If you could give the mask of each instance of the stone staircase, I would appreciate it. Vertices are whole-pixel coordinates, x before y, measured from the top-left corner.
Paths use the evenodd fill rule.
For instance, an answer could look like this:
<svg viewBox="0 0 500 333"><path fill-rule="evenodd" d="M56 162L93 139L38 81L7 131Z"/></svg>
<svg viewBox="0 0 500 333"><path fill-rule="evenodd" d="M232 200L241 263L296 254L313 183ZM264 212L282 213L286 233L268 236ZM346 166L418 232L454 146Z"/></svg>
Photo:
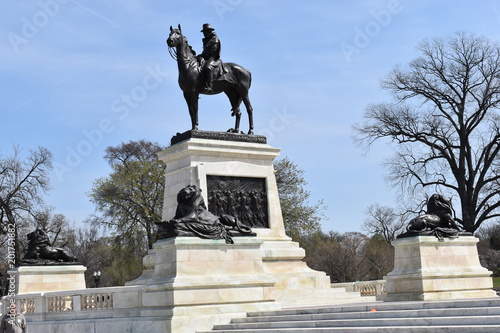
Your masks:
<svg viewBox="0 0 500 333"><path fill-rule="evenodd" d="M300 333L335 332L430 332L434 333L449 332L462 332L466 333L477 332L486 333L493 332L500 333L500 298L489 298L487 299L473 299L438 301L390 302L392 303L375 302L369 303L336 305L321 307L299 308L268 312L248 313L246 318L233 319L231 323L226 325L216 325L210 333L234 333L238 332L273 333Z"/></svg>

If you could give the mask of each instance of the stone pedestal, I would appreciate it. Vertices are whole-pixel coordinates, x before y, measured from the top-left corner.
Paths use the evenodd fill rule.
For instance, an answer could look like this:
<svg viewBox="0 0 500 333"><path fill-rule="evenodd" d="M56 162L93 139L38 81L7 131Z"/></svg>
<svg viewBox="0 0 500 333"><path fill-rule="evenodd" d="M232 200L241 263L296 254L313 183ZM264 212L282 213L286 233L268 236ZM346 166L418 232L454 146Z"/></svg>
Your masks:
<svg viewBox="0 0 500 333"><path fill-rule="evenodd" d="M71 290L86 288L84 272L86 271L86 267L82 265L44 265L42 266L20 266L8 271L9 276L16 276L16 294L22 294Z"/></svg>
<svg viewBox="0 0 500 333"><path fill-rule="evenodd" d="M274 287L276 280L264 271L260 249L262 241L254 237L234 237L234 244L226 244L224 240L209 240L192 237L179 237L161 240L155 243L154 247L144 259L146 268L142 276L136 280L127 283L127 285L143 285L144 290L143 301L144 308L141 312L141 316L154 317L160 316L170 318L169 322L170 332L192 332L211 329L215 324L226 324L232 318L245 316L247 312L279 310L281 306L275 302Z"/></svg>
<svg viewBox="0 0 500 333"><path fill-rule="evenodd" d="M260 239L267 240L290 240L285 234L273 165L274 159L279 155L280 149L271 147L267 144L259 143L191 138L176 144L157 154L159 158L166 164L165 189L162 220L169 220L175 215L177 204L177 194L183 188L189 185L195 185L202 190L205 202L209 206L207 183L207 176L243 177L264 179L267 192L269 228L255 229Z"/></svg>
<svg viewBox="0 0 500 333"><path fill-rule="evenodd" d="M450 238L440 241L435 236L417 236L397 239L391 243L395 248L395 261L394 270L385 277L386 281L385 287L387 294L383 301L436 300L487 297L495 297L496 293L492 289L492 272L481 266L476 246L478 239L472 236L462 236L454 239Z"/></svg>
<svg viewBox="0 0 500 333"><path fill-rule="evenodd" d="M274 287L276 300L283 306L314 305L329 304L359 300L359 293L345 293L344 289L330 289L330 279L325 273L312 270L301 260L305 257L305 252L297 243L292 241L285 233L273 164L274 159L279 155L280 149L272 147L265 143L243 142L232 140L219 140L200 138L189 138L176 144L157 154L166 165L166 181L162 220L170 220L175 214L177 203L177 193L187 185L197 185L201 190L209 209L207 182L207 177L225 177L258 178L264 181L267 198L267 205L268 227L251 228L257 235L257 239L262 242L260 249L263 273L269 274L277 281Z"/></svg>

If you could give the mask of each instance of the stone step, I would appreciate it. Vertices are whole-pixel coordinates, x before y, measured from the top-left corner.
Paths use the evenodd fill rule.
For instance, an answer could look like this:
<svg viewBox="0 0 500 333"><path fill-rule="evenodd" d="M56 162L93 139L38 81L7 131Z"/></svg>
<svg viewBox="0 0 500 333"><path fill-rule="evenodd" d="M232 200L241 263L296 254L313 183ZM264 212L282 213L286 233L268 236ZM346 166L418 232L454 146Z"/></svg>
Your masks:
<svg viewBox="0 0 500 333"><path fill-rule="evenodd" d="M373 332L378 333L445 333L498 333L500 330L500 325L482 325L478 326L468 325L458 326L448 325L446 326L423 326L401 327L393 327L389 326L381 327L353 327L349 328L343 327L313 328L292 328L278 329L248 330L221 330L205 332L197 332L200 333L249 333L253 332L258 333L312 333L335 332L354 332L364 332L369 333Z"/></svg>
<svg viewBox="0 0 500 333"><path fill-rule="evenodd" d="M216 325L213 330L225 330L229 329L250 330L255 330L275 328L304 328L327 327L369 327L386 326L389 320L390 326L434 326L457 325L498 325L500 328L500 316L470 316L466 317L458 316L452 317L432 317L410 318L386 318L364 319L351 320L349 319L323 320L282 321L262 322L237 323L225 325Z"/></svg>
<svg viewBox="0 0 500 333"><path fill-rule="evenodd" d="M427 317L442 317L465 316L487 316L496 315L500 316L500 307L493 307L483 308L474 307L472 308L460 308L438 309L387 310L371 312L358 312L336 313L308 314L283 315L273 316L263 316L255 317L237 318L232 320L232 324L243 323L254 323L286 321L306 321L311 320L318 321L322 320L353 319L366 319L389 318L404 318Z"/></svg>
<svg viewBox="0 0 500 333"><path fill-rule="evenodd" d="M468 299L439 301L420 301L398 302L373 302L353 304L343 304L328 306L309 307L297 308L291 308L282 310L266 312L252 312L248 313L248 317L269 316L283 315L306 314L333 313L362 312L366 312L375 309L379 311L398 310L436 309L463 308L486 307L500 307L500 297L496 298Z"/></svg>
<svg viewBox="0 0 500 333"><path fill-rule="evenodd" d="M328 306L332 304L332 300L333 298L337 304L359 304L361 297L359 292L346 292L344 288L330 288L332 289L307 291L301 290L301 297L297 298L295 293L291 292L286 294L283 293L280 297L280 301L285 301L286 304L289 304L289 308L293 304L293 308L312 306L310 305L322 306L320 304L324 304ZM368 302L374 301L376 300L375 296L368 296L362 298Z"/></svg>
<svg viewBox="0 0 500 333"><path fill-rule="evenodd" d="M216 325L212 332L220 333L253 332L257 333L334 332L340 331L345 332L483 332L500 332L500 298L493 298L489 299L472 299L441 301L428 301L394 302L389 303L377 302L358 304L348 304L318 307L287 309L278 311L249 313L246 318L233 319L231 323L226 325Z"/></svg>

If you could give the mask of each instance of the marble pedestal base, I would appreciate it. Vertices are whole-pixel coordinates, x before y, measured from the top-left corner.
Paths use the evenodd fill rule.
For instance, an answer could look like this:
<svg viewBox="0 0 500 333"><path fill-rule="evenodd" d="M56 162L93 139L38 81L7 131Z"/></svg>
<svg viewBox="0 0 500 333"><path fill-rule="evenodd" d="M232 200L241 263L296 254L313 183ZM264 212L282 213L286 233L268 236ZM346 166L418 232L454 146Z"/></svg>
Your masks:
<svg viewBox="0 0 500 333"><path fill-rule="evenodd" d="M481 266L476 246L478 239L472 236L464 236L454 239L447 238L441 242L435 236L417 236L397 239L391 243L395 248L395 261L394 270L385 277L386 281L385 287L387 294L383 301L436 300L470 298L495 297L496 293L492 289L492 272Z"/></svg>
<svg viewBox="0 0 500 333"><path fill-rule="evenodd" d="M169 332L192 332L211 329L213 325L229 323L231 318L242 317L248 312L277 310L281 307L275 301L273 288L276 280L264 272L260 248L262 241L254 237L234 237L234 244L226 244L224 240L210 240L193 237L178 237L157 241L143 261L146 268L142 276L135 280L128 282L127 286L142 285L144 290L142 316L154 317L161 316L169 318Z"/></svg>
<svg viewBox="0 0 500 333"><path fill-rule="evenodd" d="M303 305L321 305L357 301L361 300L359 293L346 293L344 288L330 288L330 278L323 272L315 271L309 268L303 261L306 252L299 245L286 235L281 210L273 162L281 150L264 143L246 142L227 140L217 140L197 138L190 138L174 144L165 150L158 153L158 157L166 164L164 201L162 220L169 220L175 215L177 204L177 193L187 185L196 185L201 189L205 202L210 210L210 200L206 197L209 192L207 178L212 177L237 177L262 179L266 189L268 227L252 227L262 245L260 247L260 256L262 264L262 272L276 279L274 290L276 301L284 307L291 307Z"/></svg>
<svg viewBox="0 0 500 333"><path fill-rule="evenodd" d="M81 289L85 289L86 287L84 272L86 271L86 267L82 265L44 265L42 266L20 266L8 271L9 276L16 276L16 294L22 294L59 291Z"/></svg>

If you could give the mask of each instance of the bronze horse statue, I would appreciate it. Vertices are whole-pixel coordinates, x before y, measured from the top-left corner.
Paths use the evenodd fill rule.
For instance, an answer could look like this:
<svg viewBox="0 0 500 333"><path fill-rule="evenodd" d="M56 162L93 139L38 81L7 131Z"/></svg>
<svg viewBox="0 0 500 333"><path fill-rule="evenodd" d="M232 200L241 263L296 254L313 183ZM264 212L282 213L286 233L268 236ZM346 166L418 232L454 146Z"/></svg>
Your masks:
<svg viewBox="0 0 500 333"><path fill-rule="evenodd" d="M228 130L228 132L238 133L240 124L241 112L239 107L242 101L245 105L249 119L249 129L248 134L253 135L253 110L249 98L248 93L251 83L251 73L241 66L234 63L224 63L224 74L214 79L212 92L205 92L205 81L201 71L201 67L195 53L182 33L180 25L178 25L178 29L174 29L170 25L170 33L166 42L170 49L175 48L175 58L178 64L179 76L178 82L188 106L190 116L192 125L192 130L198 130L198 100L200 94L214 95L223 92L229 97L231 105L232 116L236 116L235 127Z"/></svg>

